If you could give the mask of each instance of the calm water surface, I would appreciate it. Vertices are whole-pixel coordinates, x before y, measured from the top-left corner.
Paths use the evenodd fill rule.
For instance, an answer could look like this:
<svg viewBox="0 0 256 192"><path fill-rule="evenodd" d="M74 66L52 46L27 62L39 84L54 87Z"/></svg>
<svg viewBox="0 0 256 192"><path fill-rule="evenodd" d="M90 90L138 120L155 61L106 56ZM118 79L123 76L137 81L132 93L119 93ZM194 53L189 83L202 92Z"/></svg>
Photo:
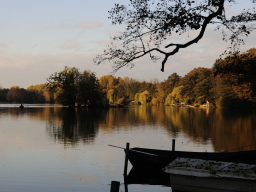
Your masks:
<svg viewBox="0 0 256 192"><path fill-rule="evenodd" d="M21 110L17 105L0 104L0 192L33 191L46 191L50 192L63 191L91 191L109 192L111 181L121 181L120 191L124 191L123 179L124 153L122 149L108 147L109 144L125 147L126 142L130 142L130 147L141 147L171 150L172 139L176 139L176 150L187 151L235 151L256 149L256 111L213 109L209 110L197 108L157 107L139 107L100 109L72 109L61 107L57 105L30 105ZM157 191L161 192L172 191L170 187L158 185L147 185L133 184L128 186L129 192L138 191L144 192ZM129 164L129 171L133 167Z"/></svg>

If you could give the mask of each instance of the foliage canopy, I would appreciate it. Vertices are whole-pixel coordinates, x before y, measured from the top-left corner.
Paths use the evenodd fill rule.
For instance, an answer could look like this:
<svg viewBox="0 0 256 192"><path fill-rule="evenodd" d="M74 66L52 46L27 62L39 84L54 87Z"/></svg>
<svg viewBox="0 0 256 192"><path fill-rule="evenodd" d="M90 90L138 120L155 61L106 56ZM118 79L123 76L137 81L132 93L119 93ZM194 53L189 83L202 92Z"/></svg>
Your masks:
<svg viewBox="0 0 256 192"><path fill-rule="evenodd" d="M47 85L51 92L57 92L56 101L64 105L73 106L75 106L76 101L79 105L95 104L95 103L98 98L98 82L95 73L91 72L92 71L86 70L81 73L78 69L74 67L72 68L65 66L64 70L60 71L61 72L56 72L50 76L47 80L48 81Z"/></svg>

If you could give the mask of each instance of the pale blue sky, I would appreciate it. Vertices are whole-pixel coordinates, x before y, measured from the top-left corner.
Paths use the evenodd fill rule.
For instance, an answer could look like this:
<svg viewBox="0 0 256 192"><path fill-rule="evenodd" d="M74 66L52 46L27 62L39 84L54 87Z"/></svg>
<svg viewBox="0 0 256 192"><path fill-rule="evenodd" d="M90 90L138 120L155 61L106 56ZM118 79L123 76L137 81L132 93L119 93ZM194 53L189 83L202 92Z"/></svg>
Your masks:
<svg viewBox="0 0 256 192"><path fill-rule="evenodd" d="M116 33L117 30L122 30L121 26L112 26L110 20L108 20L108 11L113 7L115 3L128 3L130 0L24 0L0 0L0 83L3 87L8 88L15 85L25 88L31 85L46 83L46 78L56 71L61 71L65 66L76 67L82 70L89 69L95 72L97 76L107 75L112 71L111 64L107 64L95 66L92 60L96 55L102 53L104 48L110 40L110 36ZM160 71L161 65L160 59L156 64L152 62L146 57L135 62L135 67L131 70L127 67L122 68L114 76L127 77L149 80L151 78L157 78L161 80L167 79L169 75L176 71L181 77L196 67L212 67L213 63L229 44L222 41L221 32L214 32L213 29L207 29L205 36L197 45L192 46L188 49L182 50L174 56L169 58L164 73ZM256 33L253 33L250 37L245 39L246 44L240 48L243 51L255 46ZM229 12L239 10L244 5L248 5L249 0L240 0L242 3L228 10ZM187 37L185 36L177 39L184 42ZM189 36L193 36L192 32Z"/></svg>

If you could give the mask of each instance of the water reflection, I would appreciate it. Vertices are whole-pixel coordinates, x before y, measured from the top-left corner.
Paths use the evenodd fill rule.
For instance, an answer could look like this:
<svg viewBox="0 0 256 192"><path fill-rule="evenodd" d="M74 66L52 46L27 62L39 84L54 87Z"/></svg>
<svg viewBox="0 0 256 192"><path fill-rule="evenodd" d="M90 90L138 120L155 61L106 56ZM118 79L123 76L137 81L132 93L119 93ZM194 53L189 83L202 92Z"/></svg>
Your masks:
<svg viewBox="0 0 256 192"><path fill-rule="evenodd" d="M177 108L175 109L171 108L172 113L170 115L168 112L164 113L168 116L168 120L171 125L168 130L171 135L178 132L184 132L193 142L197 142L202 143L211 140L215 151L230 151L251 150L256 149L256 127L255 129L256 121L256 114L254 110L247 111L223 109L212 109L208 110L204 109L197 109Z"/></svg>
<svg viewBox="0 0 256 192"><path fill-rule="evenodd" d="M91 109L79 108L73 109L75 108L65 108L55 111L51 111L51 114L46 122L46 129L48 134L56 141L61 141L65 145L76 145L77 143L82 141L85 144L93 144L99 128L99 122L101 121L102 117L106 116L106 110Z"/></svg>
<svg viewBox="0 0 256 192"><path fill-rule="evenodd" d="M108 147L107 144L122 146L131 141L132 147L145 147L171 150L171 140L176 137L176 146L179 150L200 151L208 150L221 151L233 151L256 149L256 111L233 111L221 109L213 109L209 110L197 108L157 107L137 107L103 109L81 108L70 109L61 107L28 107L21 110L17 107L0 107L0 157L1 161L0 167L1 175L0 184L3 191L18 191L22 188L27 191L35 191L34 189L41 191L109 191L109 182L122 177L124 153L118 149ZM170 191L170 187L162 187L158 185L133 185L129 185L130 191L162 191ZM145 184L148 174L139 178ZM158 184L156 178L151 179L149 183Z"/></svg>
<svg viewBox="0 0 256 192"><path fill-rule="evenodd" d="M109 134L120 131L129 132L141 130L145 132L150 129L160 130L168 134L170 138L179 138L181 133L190 140L183 144L188 146L190 141L192 143L204 144L211 143L213 147L214 151L230 151L251 150L256 149L256 112L253 110L245 110L211 109L209 110L197 108L161 107L140 107L118 108L103 109L83 108L77 108L73 109L56 107L36 108L25 108L22 110L15 108L1 108L0 119L5 114L11 115L13 119L25 116L33 120L46 122L46 129L49 136L56 141L60 141L67 145L69 144L74 146L81 141L86 144L93 144L96 137L99 131Z"/></svg>

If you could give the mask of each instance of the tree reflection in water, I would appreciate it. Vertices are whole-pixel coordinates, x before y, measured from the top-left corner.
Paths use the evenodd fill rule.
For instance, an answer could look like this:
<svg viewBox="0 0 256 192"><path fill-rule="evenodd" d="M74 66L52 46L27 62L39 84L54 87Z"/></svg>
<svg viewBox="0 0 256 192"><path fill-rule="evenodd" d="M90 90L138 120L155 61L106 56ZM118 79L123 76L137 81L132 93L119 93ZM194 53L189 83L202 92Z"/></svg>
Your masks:
<svg viewBox="0 0 256 192"><path fill-rule="evenodd" d="M49 135L56 141L61 141L65 145L75 145L81 141L86 144L93 144L96 135L98 131L100 118L106 113L106 110L102 110L82 108L61 108L50 114L52 114L47 122L46 128Z"/></svg>
<svg viewBox="0 0 256 192"><path fill-rule="evenodd" d="M34 108L25 108L21 110L17 108L6 108L2 109L2 114L11 114L12 118L17 118L26 116L32 120L46 121L46 126L47 134L56 141L60 141L66 145L75 145L81 141L87 144L93 144L99 130L105 134L111 134L115 132L121 131L134 134L138 131L147 133L151 129L160 130L164 133L169 135L171 139L178 138L181 133L193 143L204 144L210 142L213 146L214 151L232 151L251 150L256 149L256 110L209 109L163 106L154 106L150 107L134 106L136 107L118 108L111 108L107 109L101 108L68 108L56 107Z"/></svg>

